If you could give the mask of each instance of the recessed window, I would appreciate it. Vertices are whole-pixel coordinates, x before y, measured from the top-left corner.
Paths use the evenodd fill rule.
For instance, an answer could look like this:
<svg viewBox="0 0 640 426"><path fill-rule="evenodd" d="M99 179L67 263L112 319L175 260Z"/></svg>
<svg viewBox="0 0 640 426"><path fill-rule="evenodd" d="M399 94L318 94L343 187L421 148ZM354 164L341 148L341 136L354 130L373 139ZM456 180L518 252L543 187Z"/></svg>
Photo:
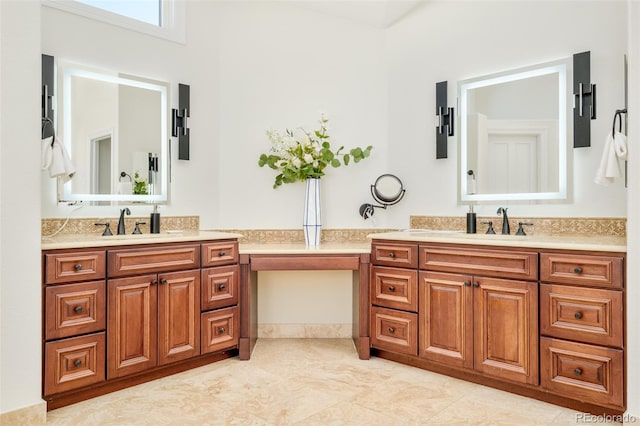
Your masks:
<svg viewBox="0 0 640 426"><path fill-rule="evenodd" d="M120 15L161 27L161 0L138 0L134 1L100 0L75 0L81 3L86 4L90 6L108 11Z"/></svg>
<svg viewBox="0 0 640 426"><path fill-rule="evenodd" d="M43 5L63 10L121 27L181 43L186 43L185 37L186 1L176 0L41 0Z"/></svg>

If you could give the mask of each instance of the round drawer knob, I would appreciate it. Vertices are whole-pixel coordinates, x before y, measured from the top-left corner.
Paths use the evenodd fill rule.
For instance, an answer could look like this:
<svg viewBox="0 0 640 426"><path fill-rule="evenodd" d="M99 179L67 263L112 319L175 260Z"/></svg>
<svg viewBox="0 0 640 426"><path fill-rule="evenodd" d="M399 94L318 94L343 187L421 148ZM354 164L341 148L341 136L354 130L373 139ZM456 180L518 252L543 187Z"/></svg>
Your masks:
<svg viewBox="0 0 640 426"><path fill-rule="evenodd" d="M77 306L74 308L74 312L77 313L82 313L83 311L83 307L81 306Z"/></svg>
<svg viewBox="0 0 640 426"><path fill-rule="evenodd" d="M167 279L162 279L160 282L161 284L166 285L168 283Z"/></svg>
<svg viewBox="0 0 640 426"><path fill-rule="evenodd" d="M220 284L218 287L219 290L225 290L226 286L224 284Z"/></svg>
<svg viewBox="0 0 640 426"><path fill-rule="evenodd" d="M74 366L76 367L80 367L82 365L82 361L78 359L77 358L74 362Z"/></svg>
<svg viewBox="0 0 640 426"><path fill-rule="evenodd" d="M225 333L225 331L226 331L224 327L220 327L219 329L219 333Z"/></svg>
<svg viewBox="0 0 640 426"><path fill-rule="evenodd" d="M576 312L574 315L575 319L581 319L583 316L584 315L580 312Z"/></svg>
<svg viewBox="0 0 640 426"><path fill-rule="evenodd" d="M391 285L392 286L388 286L388 290L391 292L394 292L395 291L395 287Z"/></svg>
<svg viewBox="0 0 640 426"><path fill-rule="evenodd" d="M226 255L226 252L225 251L221 251L220 253L219 251L219 256L222 257Z"/></svg>
<svg viewBox="0 0 640 426"><path fill-rule="evenodd" d="M581 368L575 368L574 371L575 374L579 376L580 374L581 376L583 372Z"/></svg>
<svg viewBox="0 0 640 426"><path fill-rule="evenodd" d="M580 267L575 267L574 269L574 273L579 274L581 274L583 271L584 270Z"/></svg>
<svg viewBox="0 0 640 426"><path fill-rule="evenodd" d="M396 330L392 327L389 327L388 330L389 333L394 333L395 331Z"/></svg>
<svg viewBox="0 0 640 426"><path fill-rule="evenodd" d="M83 267L81 263L79 263L74 266L74 267L76 271L78 271L82 270L82 266Z"/></svg>
<svg viewBox="0 0 640 426"><path fill-rule="evenodd" d="M468 287L469 286L471 286L471 282L469 281L464 281L464 285Z"/></svg>
<svg viewBox="0 0 640 426"><path fill-rule="evenodd" d="M158 281L159 280L155 279L150 283L153 285L158 285Z"/></svg>
<svg viewBox="0 0 640 426"><path fill-rule="evenodd" d="M395 258L395 254L392 252L390 252L388 256L391 258Z"/></svg>
<svg viewBox="0 0 640 426"><path fill-rule="evenodd" d="M477 287L476 288L480 286L478 282L473 282L473 287Z"/></svg>

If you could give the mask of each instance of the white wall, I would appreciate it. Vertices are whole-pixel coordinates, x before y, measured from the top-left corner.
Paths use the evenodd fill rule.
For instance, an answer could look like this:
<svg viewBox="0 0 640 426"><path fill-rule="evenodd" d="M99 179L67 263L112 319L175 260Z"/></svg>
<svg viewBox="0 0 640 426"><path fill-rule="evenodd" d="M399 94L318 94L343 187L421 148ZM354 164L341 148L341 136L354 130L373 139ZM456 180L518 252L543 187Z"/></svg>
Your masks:
<svg viewBox="0 0 640 426"><path fill-rule="evenodd" d="M1 1L0 6L0 123L0 413L40 403L41 363L41 295L40 254L40 173L39 169L40 143L40 10L39 2Z"/></svg>
<svg viewBox="0 0 640 426"><path fill-rule="evenodd" d="M583 51L591 50L591 77L598 90L598 118L592 122L592 147L568 150L573 162L573 200L568 202L519 205L513 202L498 205L511 205L510 214L517 216L626 216L626 191L621 183L606 187L596 186L593 181L614 111L623 104L622 89L623 56L626 51L626 1L590 2L557 1L549 2L492 2L488 1L450 2L438 1L426 3L388 31L386 49L389 72L389 124L390 169L401 171L407 187L407 194L401 205L389 212L394 218L393 223L399 223L402 217L411 214L436 215L462 215L467 208L457 205L457 144L455 138L449 138L449 159L436 160L434 123L435 107L435 82L448 80L450 106L454 106L457 93L457 81L564 58ZM478 214L495 215L496 205L478 207Z"/></svg>
<svg viewBox="0 0 640 426"><path fill-rule="evenodd" d="M627 233L628 256L627 261L627 285L626 289L627 301L627 354L627 396L628 408L627 413L640 419L640 361L640 328L636 325L640 324L640 311L636 308L640 300L640 265L638 261L640 257L640 219L637 214L640 210L640 150L632 148L629 151L629 175ZM633 111L640 111L640 3L634 0L629 0L629 32L628 36L629 48L629 123L628 136L631 147L640 141L640 121Z"/></svg>

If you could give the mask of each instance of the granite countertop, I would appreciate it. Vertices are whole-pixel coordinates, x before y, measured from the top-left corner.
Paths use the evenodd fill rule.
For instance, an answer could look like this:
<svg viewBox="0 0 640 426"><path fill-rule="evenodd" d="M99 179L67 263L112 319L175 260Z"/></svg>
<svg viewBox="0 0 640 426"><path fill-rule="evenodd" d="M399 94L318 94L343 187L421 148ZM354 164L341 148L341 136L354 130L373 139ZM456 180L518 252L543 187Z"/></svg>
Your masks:
<svg viewBox="0 0 640 426"><path fill-rule="evenodd" d="M41 249L45 250L116 246L120 246L144 244L168 243L213 240L219 240L241 238L241 234L212 231L166 231L158 234L141 234L135 235L131 234L123 235L103 236L100 234L74 234L60 235L53 237L43 237L41 240Z"/></svg>
<svg viewBox="0 0 640 426"><path fill-rule="evenodd" d="M337 242L323 243L317 247L307 247L304 242L296 243L244 243L240 242L239 252L243 254L357 254L370 253L371 249L371 241L357 242Z"/></svg>
<svg viewBox="0 0 640 426"><path fill-rule="evenodd" d="M367 235L370 239L442 243L497 246L529 248L578 250L593 251L626 252L626 237L609 236L561 234L538 234L522 236L497 234L493 235L481 234L467 234L461 231L431 230L417 230L410 230L372 234Z"/></svg>

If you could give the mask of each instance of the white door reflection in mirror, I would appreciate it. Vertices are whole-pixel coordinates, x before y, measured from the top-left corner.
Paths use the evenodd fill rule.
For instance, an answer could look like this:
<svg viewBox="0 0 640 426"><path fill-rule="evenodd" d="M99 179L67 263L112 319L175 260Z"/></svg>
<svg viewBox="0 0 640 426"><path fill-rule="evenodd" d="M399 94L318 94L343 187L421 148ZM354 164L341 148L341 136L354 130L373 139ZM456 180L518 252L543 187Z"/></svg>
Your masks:
<svg viewBox="0 0 640 426"><path fill-rule="evenodd" d="M460 106L459 197L460 201L482 201L564 199L567 195L566 155L568 94L567 89L567 61L554 63L462 81L459 85Z"/></svg>

